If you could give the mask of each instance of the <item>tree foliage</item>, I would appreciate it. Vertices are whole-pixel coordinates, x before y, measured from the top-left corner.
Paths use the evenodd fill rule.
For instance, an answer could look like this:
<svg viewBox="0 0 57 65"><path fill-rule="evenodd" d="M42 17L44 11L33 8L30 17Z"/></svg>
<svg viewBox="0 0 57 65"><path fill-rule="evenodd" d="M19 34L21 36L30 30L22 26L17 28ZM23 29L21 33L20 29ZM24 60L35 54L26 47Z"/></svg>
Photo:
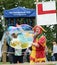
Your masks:
<svg viewBox="0 0 57 65"><path fill-rule="evenodd" d="M0 41L3 35L4 30L1 24L1 21L0 24Z"/></svg>
<svg viewBox="0 0 57 65"><path fill-rule="evenodd" d="M20 6L28 8L35 8L35 3L34 5L35 1L33 0L23 0L25 1L21 0L5 0L7 1L3 0L0 0L0 12L4 13L2 11L5 9L9 9L14 8L18 6Z"/></svg>

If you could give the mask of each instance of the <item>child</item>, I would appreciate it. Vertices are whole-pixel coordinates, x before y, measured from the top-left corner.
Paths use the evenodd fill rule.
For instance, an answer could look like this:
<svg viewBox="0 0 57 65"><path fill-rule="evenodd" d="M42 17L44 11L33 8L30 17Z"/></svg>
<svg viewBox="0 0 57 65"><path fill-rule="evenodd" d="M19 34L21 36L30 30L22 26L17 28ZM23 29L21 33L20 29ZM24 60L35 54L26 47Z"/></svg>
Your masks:
<svg viewBox="0 0 57 65"><path fill-rule="evenodd" d="M23 62L22 52L22 49L15 49L15 54L14 59L14 63L18 63L16 62L21 63ZM11 41L11 44L17 45L16 44L22 45L21 44L18 39L17 36L17 34L15 33L13 33L12 36L13 37Z"/></svg>

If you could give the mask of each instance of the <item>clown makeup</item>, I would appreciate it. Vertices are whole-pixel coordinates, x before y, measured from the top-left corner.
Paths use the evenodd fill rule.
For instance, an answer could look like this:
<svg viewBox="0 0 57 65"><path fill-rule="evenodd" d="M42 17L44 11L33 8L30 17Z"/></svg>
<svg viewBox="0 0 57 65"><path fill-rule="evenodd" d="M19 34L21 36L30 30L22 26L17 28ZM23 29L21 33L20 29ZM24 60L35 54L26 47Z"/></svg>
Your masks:
<svg viewBox="0 0 57 65"><path fill-rule="evenodd" d="M41 34L42 32L42 30L41 29L37 27L36 29L36 33Z"/></svg>

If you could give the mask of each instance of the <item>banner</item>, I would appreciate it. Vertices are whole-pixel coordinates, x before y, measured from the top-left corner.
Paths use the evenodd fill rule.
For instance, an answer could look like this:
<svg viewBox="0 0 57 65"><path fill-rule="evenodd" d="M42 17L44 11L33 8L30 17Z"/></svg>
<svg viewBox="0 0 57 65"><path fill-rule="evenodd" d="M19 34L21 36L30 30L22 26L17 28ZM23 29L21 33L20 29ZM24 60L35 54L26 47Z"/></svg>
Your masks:
<svg viewBox="0 0 57 65"><path fill-rule="evenodd" d="M56 19L56 2L54 1L47 1L49 2L45 2L37 3L36 6L36 15L37 25L46 25L57 24Z"/></svg>

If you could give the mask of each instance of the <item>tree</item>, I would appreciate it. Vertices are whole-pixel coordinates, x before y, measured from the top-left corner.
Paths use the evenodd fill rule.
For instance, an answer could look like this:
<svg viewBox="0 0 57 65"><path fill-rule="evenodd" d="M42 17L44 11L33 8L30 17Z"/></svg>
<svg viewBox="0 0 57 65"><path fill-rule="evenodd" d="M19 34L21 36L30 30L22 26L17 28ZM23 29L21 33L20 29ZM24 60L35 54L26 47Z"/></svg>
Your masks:
<svg viewBox="0 0 57 65"><path fill-rule="evenodd" d="M5 0L7 1L3 0L0 0L0 13L3 13L3 10L6 9L10 9L14 8L18 6L20 6L28 8L35 8L35 4L33 3L36 1L30 0L23 0L25 1L21 0Z"/></svg>

